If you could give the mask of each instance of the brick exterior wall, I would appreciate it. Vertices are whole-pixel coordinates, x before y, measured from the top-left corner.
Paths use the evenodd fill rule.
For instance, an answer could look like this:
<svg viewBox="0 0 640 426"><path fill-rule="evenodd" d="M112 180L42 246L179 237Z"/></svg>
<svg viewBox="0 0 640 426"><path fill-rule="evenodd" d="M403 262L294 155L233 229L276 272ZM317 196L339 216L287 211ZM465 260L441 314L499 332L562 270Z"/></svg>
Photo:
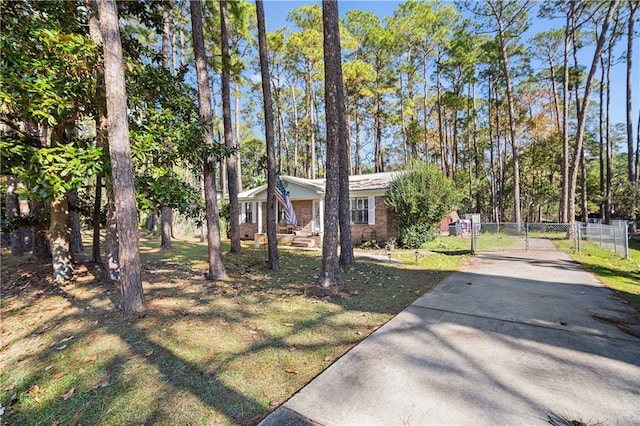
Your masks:
<svg viewBox="0 0 640 426"><path fill-rule="evenodd" d="M391 214L385 204L383 196L375 196L375 225L361 224L353 224L351 227L351 234L353 243L357 245L364 241L376 240L382 244L392 237L397 238L398 234L397 227ZM309 233L312 233L313 205L313 200L297 200L292 202L298 221L298 230ZM258 223L253 223L249 224L245 223L240 223L240 234L242 239L253 239L258 230ZM266 233L266 201L262 205L262 225L263 233ZM278 226L278 233L286 233L289 229L283 224ZM254 214L254 220L257 220L257 210Z"/></svg>
<svg viewBox="0 0 640 426"><path fill-rule="evenodd" d="M392 237L397 238L398 232L392 216L384 202L384 196L375 196L375 225L361 224L352 224L351 231L352 240L355 245L360 244L365 241L375 240L382 244Z"/></svg>

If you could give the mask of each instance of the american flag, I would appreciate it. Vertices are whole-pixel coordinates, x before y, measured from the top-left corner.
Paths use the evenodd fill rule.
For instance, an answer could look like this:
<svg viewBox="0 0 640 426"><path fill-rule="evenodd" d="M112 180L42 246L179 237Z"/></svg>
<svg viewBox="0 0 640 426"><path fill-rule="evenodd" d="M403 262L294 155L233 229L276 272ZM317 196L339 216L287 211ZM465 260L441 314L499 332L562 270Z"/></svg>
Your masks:
<svg viewBox="0 0 640 426"><path fill-rule="evenodd" d="M287 222L293 226L297 226L297 218L294 210L285 187L278 175L277 179L275 195L278 200L282 205L284 209Z"/></svg>

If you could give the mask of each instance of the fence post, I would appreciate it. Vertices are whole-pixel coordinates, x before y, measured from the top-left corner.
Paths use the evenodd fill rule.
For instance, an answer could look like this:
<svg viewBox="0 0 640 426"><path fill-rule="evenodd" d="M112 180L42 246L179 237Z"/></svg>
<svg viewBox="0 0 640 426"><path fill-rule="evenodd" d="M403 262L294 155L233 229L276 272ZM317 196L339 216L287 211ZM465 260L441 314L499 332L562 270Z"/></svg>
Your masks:
<svg viewBox="0 0 640 426"><path fill-rule="evenodd" d="M529 227L528 220L525 224L525 240L526 250L528 253L529 249Z"/></svg>
<svg viewBox="0 0 640 426"><path fill-rule="evenodd" d="M624 229L624 253L626 259L629 259L629 254L628 235L628 224Z"/></svg>
<svg viewBox="0 0 640 426"><path fill-rule="evenodd" d="M617 227L613 227L613 231L614 247L614 254L618 255L618 249L617 251L618 243L618 229Z"/></svg>
<svg viewBox="0 0 640 426"><path fill-rule="evenodd" d="M599 246L602 247L603 228L602 224L601 223L599 226Z"/></svg>
<svg viewBox="0 0 640 426"><path fill-rule="evenodd" d="M473 222L472 225L472 229L471 248L471 254L476 255L477 238L477 234L478 234L477 230L479 226L477 227Z"/></svg>

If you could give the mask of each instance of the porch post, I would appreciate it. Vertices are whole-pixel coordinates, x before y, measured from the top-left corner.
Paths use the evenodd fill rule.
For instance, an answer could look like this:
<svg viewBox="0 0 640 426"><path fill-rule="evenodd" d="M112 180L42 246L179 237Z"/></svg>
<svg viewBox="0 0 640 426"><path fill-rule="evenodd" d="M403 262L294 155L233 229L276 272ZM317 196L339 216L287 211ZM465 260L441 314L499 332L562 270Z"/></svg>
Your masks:
<svg viewBox="0 0 640 426"><path fill-rule="evenodd" d="M258 232L259 234L263 233L263 229L262 212L262 203L263 202L259 201L255 204L257 204L257 216Z"/></svg>
<svg viewBox="0 0 640 426"><path fill-rule="evenodd" d="M320 218L319 233L323 234L324 230L324 198L322 198L318 201L319 205L319 212Z"/></svg>

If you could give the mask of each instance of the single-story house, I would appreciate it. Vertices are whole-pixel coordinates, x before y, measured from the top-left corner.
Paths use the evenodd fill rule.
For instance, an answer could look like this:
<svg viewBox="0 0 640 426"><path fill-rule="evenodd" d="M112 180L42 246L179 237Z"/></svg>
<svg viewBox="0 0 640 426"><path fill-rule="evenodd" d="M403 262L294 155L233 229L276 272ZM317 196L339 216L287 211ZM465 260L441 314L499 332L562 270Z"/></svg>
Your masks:
<svg viewBox="0 0 640 426"><path fill-rule="evenodd" d="M393 237L397 238L398 232L391 215L384 201L385 194L398 172L379 173L349 176L349 182L351 209L351 232L354 243L373 240L384 242ZM284 185L297 217L296 227L287 223L283 206L278 202L278 234L284 234L323 235L324 211L325 179L310 179L281 175L280 179ZM241 205L240 222L240 236L245 239L261 239L266 231L266 212L267 184L241 192L238 197Z"/></svg>

